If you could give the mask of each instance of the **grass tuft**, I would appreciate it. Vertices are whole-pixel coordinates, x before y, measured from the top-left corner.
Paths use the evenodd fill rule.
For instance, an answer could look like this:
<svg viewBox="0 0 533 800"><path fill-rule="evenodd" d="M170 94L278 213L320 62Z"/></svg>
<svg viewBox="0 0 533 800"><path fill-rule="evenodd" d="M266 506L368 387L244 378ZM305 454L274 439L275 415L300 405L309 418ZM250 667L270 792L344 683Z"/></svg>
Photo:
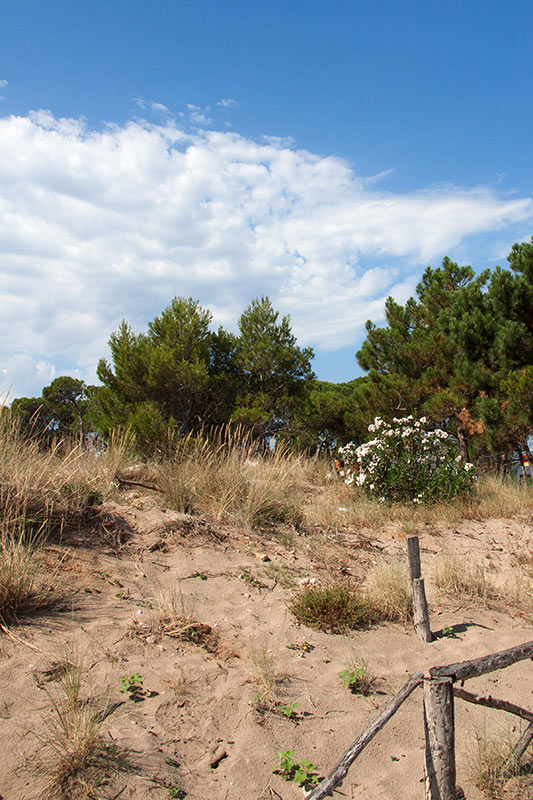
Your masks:
<svg viewBox="0 0 533 800"><path fill-rule="evenodd" d="M408 574L405 565L399 562L376 566L369 577L369 597L378 619L405 624L409 623L412 618L412 605Z"/></svg>
<svg viewBox="0 0 533 800"><path fill-rule="evenodd" d="M83 660L77 651L73 651L54 664L53 668L57 681L55 687L44 688L51 708L43 713L44 733L37 734L42 746L39 771L45 778L45 786L40 795L41 800L52 798L59 800L85 800L94 796L92 792L104 772L114 765L114 759L103 737L109 726L109 718L118 705L110 703L106 695L97 696L84 694L82 685L84 673Z"/></svg>
<svg viewBox="0 0 533 800"><path fill-rule="evenodd" d="M45 572L39 538L25 535L24 529L0 535L0 622L5 626L17 621L21 617L34 614L52 605L58 597L52 588L50 576L45 579Z"/></svg>
<svg viewBox="0 0 533 800"><path fill-rule="evenodd" d="M173 461L160 467L159 482L170 505L182 513L206 515L216 519L232 518L253 527L283 523L298 525L302 520L301 461L279 445L275 452L258 456L252 438L241 429L229 426L210 432L209 436L187 437L177 444Z"/></svg>
<svg viewBox="0 0 533 800"><path fill-rule="evenodd" d="M471 565L452 555L442 555L436 563L435 582L438 588L447 595L469 601L480 601L485 604L492 599L497 599L498 593L489 579L483 566L479 564Z"/></svg>

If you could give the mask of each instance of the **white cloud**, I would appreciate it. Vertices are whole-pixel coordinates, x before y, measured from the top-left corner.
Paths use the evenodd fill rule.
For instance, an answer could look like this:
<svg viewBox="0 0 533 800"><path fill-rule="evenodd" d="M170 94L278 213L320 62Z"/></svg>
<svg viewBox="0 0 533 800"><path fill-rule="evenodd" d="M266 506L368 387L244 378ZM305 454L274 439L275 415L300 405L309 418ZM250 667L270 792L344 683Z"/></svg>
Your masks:
<svg viewBox="0 0 533 800"><path fill-rule="evenodd" d="M240 106L239 102L231 98L221 98L215 105L218 107L226 109L229 108L234 108Z"/></svg>
<svg viewBox="0 0 533 800"><path fill-rule="evenodd" d="M94 381L97 359L107 352L106 340L124 316L139 331L177 295L194 296L213 311L216 323L234 328L240 313L255 295L268 294L281 313L290 313L294 329L302 343L329 350L344 347L359 340L365 318L380 319L385 297L391 293L402 300L411 293L424 265L454 251L468 236L485 234L511 241L517 225L522 231L533 219L531 199L502 197L493 189L449 186L401 194L378 190L374 181L361 178L342 160L299 150L277 138L258 143L231 132L209 131L184 132L172 121L160 126L137 121L90 131L84 121L59 118L41 110L24 117L0 117L0 190L1 352L0 393L13 385L13 395L36 393L57 374L70 373ZM193 106L187 112L201 116L208 110Z"/></svg>
<svg viewBox="0 0 533 800"><path fill-rule="evenodd" d="M0 79L0 90L4 88L8 85L8 81L4 79ZM0 96L0 100L4 100L7 98L4 96Z"/></svg>

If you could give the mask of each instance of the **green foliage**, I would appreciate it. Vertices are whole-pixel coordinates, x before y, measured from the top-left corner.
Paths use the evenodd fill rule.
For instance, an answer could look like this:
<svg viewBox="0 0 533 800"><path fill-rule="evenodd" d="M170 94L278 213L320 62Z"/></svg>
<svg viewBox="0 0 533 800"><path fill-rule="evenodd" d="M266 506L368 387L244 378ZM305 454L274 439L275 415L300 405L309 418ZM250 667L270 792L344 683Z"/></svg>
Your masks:
<svg viewBox="0 0 533 800"><path fill-rule="evenodd" d="M41 398L16 398L11 405L11 412L18 422L22 436L36 438L43 447L49 445L56 439L71 435L79 437L81 445L83 445L91 408L92 387L87 387L83 381L67 376L62 376L53 380L49 386L43 387Z"/></svg>
<svg viewBox="0 0 533 800"><path fill-rule="evenodd" d="M233 420L244 424L263 436L279 433L289 426L298 406L304 399L314 378L310 364L313 354L312 348L299 349L291 330L289 317L285 316L278 322L279 314L274 310L267 296L253 301L243 313L239 321L239 337L237 348L236 362L239 369L239 383L235 407L232 414Z"/></svg>
<svg viewBox="0 0 533 800"><path fill-rule="evenodd" d="M339 673L339 676L342 680L346 688L347 688L354 694L367 695L372 693L374 681L375 681L369 674L365 667L359 667L352 669L346 669Z"/></svg>
<svg viewBox="0 0 533 800"><path fill-rule="evenodd" d="M240 422L259 436L268 436L290 424L296 406L305 396L313 377L310 367L312 351L298 348L286 316L279 323L268 297L254 301L241 317L239 338L220 328L217 333L210 330L211 314L192 299L175 298L159 317L150 322L146 333L135 334L125 321L109 340L113 365L102 359L98 366L98 376L104 385L97 395L98 408L94 416L99 430L106 436L117 426L126 426L134 433L138 449L147 454L158 452L163 455L173 448L175 438L199 431L206 426L218 426L231 420Z"/></svg>
<svg viewBox="0 0 533 800"><path fill-rule="evenodd" d="M124 675L120 680L120 691L123 693L135 698L143 693L143 677L138 673L134 673L130 675Z"/></svg>
<svg viewBox="0 0 533 800"><path fill-rule="evenodd" d="M390 298L386 302L386 327L379 328L367 321L367 338L357 355L360 365L369 371L367 378L367 394L374 399L374 412L390 421L400 408L405 415L426 415L446 426L447 430L457 436L464 462L469 460L469 449L480 455L494 453L505 455L517 449L529 455L527 438L532 428L530 395L527 390L513 393L514 402L510 402L509 389L518 374L533 364L533 238L531 243L514 244L509 259L512 271L499 269L475 275L471 267L458 265L446 258L439 269L427 268L417 288L417 297L409 299L403 307Z"/></svg>
<svg viewBox="0 0 533 800"><path fill-rule="evenodd" d="M187 796L184 790L178 787L170 787L168 790L168 798L174 798L178 800L181 800Z"/></svg>
<svg viewBox="0 0 533 800"><path fill-rule="evenodd" d="M272 772L279 775L285 780L295 782L298 786L307 788L317 785L319 781L319 777L316 771L317 767L305 759L298 763L294 757L295 750L279 751L278 758L281 765Z"/></svg>
<svg viewBox="0 0 533 800"><path fill-rule="evenodd" d="M298 621L310 627L319 629L329 633L343 633L352 628L365 627L372 623L374 615L372 607L368 599L345 584L334 584L326 587L307 587L299 591L290 602L289 608Z"/></svg>
<svg viewBox="0 0 533 800"><path fill-rule="evenodd" d="M352 442L338 451L345 464L344 474L346 483L359 485L368 495L378 498L382 502L399 502L407 500L416 504L449 501L458 496L469 494L473 485L473 465L469 463L463 464L456 445L447 432L440 429L430 430L424 417L416 421L411 416L403 418L395 418L390 426L379 417L368 427L374 438L357 448Z"/></svg>
<svg viewBox="0 0 533 800"><path fill-rule="evenodd" d="M298 406L293 425L293 439L299 447L317 453L321 451L332 454L334 447L349 439L364 440L369 419L373 419L373 409L368 405L371 401L366 378L358 378L350 382L335 384L316 380L302 403Z"/></svg>
<svg viewBox="0 0 533 800"><path fill-rule="evenodd" d="M277 710L284 716L289 719L297 719L298 715L297 708L301 705L297 702L293 702L291 703L277 706Z"/></svg>

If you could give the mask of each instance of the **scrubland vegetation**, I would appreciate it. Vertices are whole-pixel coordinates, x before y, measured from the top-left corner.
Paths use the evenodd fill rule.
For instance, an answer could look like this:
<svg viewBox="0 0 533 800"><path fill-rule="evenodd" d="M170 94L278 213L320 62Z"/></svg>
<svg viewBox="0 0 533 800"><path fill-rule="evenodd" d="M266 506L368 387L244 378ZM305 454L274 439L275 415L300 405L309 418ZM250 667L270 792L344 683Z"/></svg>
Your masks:
<svg viewBox="0 0 533 800"><path fill-rule="evenodd" d="M163 506L202 522L206 531L221 524L223 530L282 544L294 553L303 547L320 560L328 541L337 547L353 531L363 531L360 548L382 529L397 530L402 537L433 526L494 517L532 522L533 496L528 483L482 476L471 490L451 503L381 503L356 486L345 484L327 458L294 453L286 444L258 453L257 443L243 427L227 427L181 439L165 459L140 460L132 437L113 437L104 453L82 449L78 441L55 441L53 447L43 447L38 437L32 439L20 432L18 420L4 413L0 431L1 474L0 621L5 641L20 642L25 623L37 624L51 614L58 620L73 588L62 579L63 559L72 547L111 553L120 561L128 552L128 527L111 510L135 489L158 499ZM105 736L121 702L114 701L112 684L91 688L89 671L79 653L58 653L50 665L52 687L45 686L49 705L38 731L42 755L33 773L42 797L105 798L117 775L125 781L134 769L127 748ZM384 624L408 626L411 614L405 559L380 559L360 580L329 567L327 555L318 579L291 578L285 591L287 613L305 629L329 636L349 635ZM203 606L192 607L181 585L174 587L151 585L143 630L132 629L146 641L176 640L186 647L202 647L216 659L223 643L214 626L203 621ZM438 598L504 610L520 602L522 617L529 615L527 598L497 589L485 565L467 563L444 551L435 561L434 587ZM264 725L269 716L304 725L300 700L286 694L287 675L278 669L274 655L263 644L252 651L250 679L256 687L253 703ZM355 697L369 697L385 683L366 661L351 654L337 668L337 682ZM502 784L493 765L496 744L477 742L476 781L488 797L498 797ZM259 579L249 567L243 574L242 583L260 594L269 584L269 563ZM530 545L509 552L526 580L532 569ZM173 680L178 708L191 691L191 677L182 672ZM161 796L187 797L179 781L174 784L164 779ZM141 692L127 692L126 702L143 702L148 696L138 675ZM299 772L291 767L284 776L290 783ZM59 556L51 564L49 546L58 548ZM303 656L315 647L304 642L300 648Z"/></svg>
<svg viewBox="0 0 533 800"><path fill-rule="evenodd" d="M533 494L522 460L531 456L533 361L533 244L515 245L509 259L512 270L479 275L446 259L440 269L427 269L413 299L402 307L389 299L384 329L370 323L358 359L369 375L343 385L318 382L311 371L312 350L298 348L287 317L280 320L267 297L254 301L240 318L238 335L210 331L210 314L191 299L177 298L139 335L125 323L110 338L112 362L99 362L99 388L65 376L57 379L37 398L19 398L0 412L0 671L26 648L46 665L25 667L48 700L35 730L43 756L25 756L26 783L19 797L79 798L154 797L228 798L281 796L269 780L285 779L287 792L317 784L319 768L292 747L287 725L299 742L332 760L317 720L338 712L328 705L330 693L340 702L367 703L432 657L427 649L406 645L412 614L404 540L415 533L423 538L431 575L430 605L445 621L432 649L458 647L474 626L495 644L513 633L509 626L533 624L531 601ZM471 782L492 798L508 796L487 740L479 736ZM220 738L222 708L227 725L238 712L244 739ZM257 752L243 777L230 753L234 745L245 759ZM275 754L263 750L269 735L281 740L274 779ZM466 609L473 619L456 626L450 607ZM74 629L82 633L91 661L72 642ZM133 709L154 703L150 726ZM515 798L526 798L519 785L525 765L517 765ZM141 764L140 752L154 758L157 769ZM343 749L354 726L337 733ZM301 688L294 664L307 666ZM94 604L83 620L81 598ZM366 706L352 705L360 725ZM138 732L141 751L131 742L132 725ZM353 652L354 641L365 643L366 653ZM202 602L186 589L193 580ZM160 683L152 691L145 670ZM92 683L92 670L99 671L98 691Z"/></svg>

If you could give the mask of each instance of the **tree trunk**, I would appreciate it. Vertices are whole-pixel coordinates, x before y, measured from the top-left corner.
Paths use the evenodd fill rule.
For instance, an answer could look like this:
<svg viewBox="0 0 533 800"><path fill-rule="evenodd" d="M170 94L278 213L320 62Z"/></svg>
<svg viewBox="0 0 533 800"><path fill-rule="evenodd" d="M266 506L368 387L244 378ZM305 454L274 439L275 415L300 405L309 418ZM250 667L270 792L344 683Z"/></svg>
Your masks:
<svg viewBox="0 0 533 800"><path fill-rule="evenodd" d="M462 427L458 427L457 432L457 436L460 450L461 458L462 462L465 463L469 462L468 440L464 430Z"/></svg>

